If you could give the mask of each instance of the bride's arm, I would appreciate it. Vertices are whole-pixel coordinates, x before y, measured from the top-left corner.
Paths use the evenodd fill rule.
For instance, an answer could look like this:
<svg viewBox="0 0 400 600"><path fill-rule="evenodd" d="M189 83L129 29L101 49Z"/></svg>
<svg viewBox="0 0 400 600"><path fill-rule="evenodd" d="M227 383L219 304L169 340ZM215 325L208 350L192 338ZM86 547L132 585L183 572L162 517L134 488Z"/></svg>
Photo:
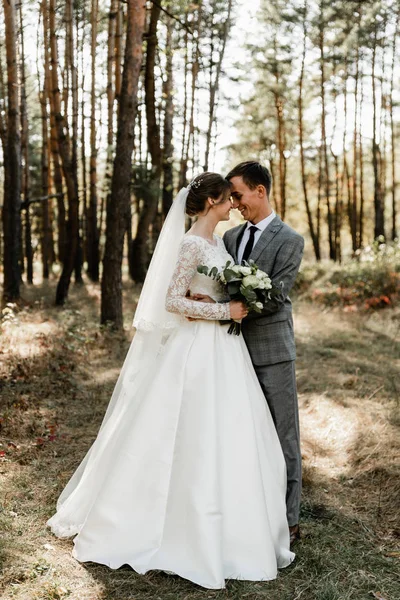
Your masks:
<svg viewBox="0 0 400 600"><path fill-rule="evenodd" d="M180 247L177 264L166 296L166 310L170 312L178 313L188 317L212 320L225 320L230 319L230 307L229 303L217 303L219 304L204 303L192 300L186 296L188 290L192 279L197 272L197 266L201 264L202 260L202 254L197 241L192 237L184 238Z"/></svg>

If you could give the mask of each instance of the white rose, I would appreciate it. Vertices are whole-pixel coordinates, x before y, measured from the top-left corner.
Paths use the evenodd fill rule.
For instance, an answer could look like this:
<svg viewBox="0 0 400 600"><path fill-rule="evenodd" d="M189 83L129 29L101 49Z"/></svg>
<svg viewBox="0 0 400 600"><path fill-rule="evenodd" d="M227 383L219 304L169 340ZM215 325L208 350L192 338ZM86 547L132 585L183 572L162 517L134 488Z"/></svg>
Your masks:
<svg viewBox="0 0 400 600"><path fill-rule="evenodd" d="M256 302L255 305L257 308L261 309L263 308L263 304L260 302Z"/></svg>
<svg viewBox="0 0 400 600"><path fill-rule="evenodd" d="M264 280L259 280L258 284L257 289L262 289L260 290L266 289Z"/></svg>
<svg viewBox="0 0 400 600"><path fill-rule="evenodd" d="M244 277L242 281L242 285L245 287L257 288L259 284L259 280L253 275L249 275L245 277Z"/></svg>
<svg viewBox="0 0 400 600"><path fill-rule="evenodd" d="M243 274L245 276L251 275L252 271L251 268L243 266L240 266L239 269L241 274Z"/></svg>
<svg viewBox="0 0 400 600"><path fill-rule="evenodd" d="M259 279L263 279L268 277L266 273L263 271L259 269L255 274L255 276Z"/></svg>
<svg viewBox="0 0 400 600"><path fill-rule="evenodd" d="M241 269L240 265L234 265L231 267L229 267L229 269L238 274L240 273L240 269Z"/></svg>

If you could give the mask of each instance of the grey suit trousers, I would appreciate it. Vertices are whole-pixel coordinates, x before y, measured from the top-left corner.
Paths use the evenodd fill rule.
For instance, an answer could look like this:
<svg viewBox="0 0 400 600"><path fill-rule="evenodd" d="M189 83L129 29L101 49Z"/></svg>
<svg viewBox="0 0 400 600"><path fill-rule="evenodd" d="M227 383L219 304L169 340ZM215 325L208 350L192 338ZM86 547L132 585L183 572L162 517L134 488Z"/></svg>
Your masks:
<svg viewBox="0 0 400 600"><path fill-rule="evenodd" d="M287 516L289 527L298 524L302 477L300 443L299 417L296 386L295 367L295 361L289 361L268 365L254 365L258 378L264 393L272 415L285 458L287 470L287 492L286 496Z"/></svg>

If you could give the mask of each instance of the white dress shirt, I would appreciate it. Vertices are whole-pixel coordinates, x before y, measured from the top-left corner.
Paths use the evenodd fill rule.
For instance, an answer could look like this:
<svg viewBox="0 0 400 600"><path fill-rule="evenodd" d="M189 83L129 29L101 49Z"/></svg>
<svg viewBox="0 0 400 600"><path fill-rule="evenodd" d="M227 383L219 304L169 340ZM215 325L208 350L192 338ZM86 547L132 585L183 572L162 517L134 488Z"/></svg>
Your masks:
<svg viewBox="0 0 400 600"><path fill-rule="evenodd" d="M256 224L257 230L254 235L254 241L253 248L254 248L262 233L275 217L277 215L273 210L270 215L261 221ZM249 228L253 226L252 222L247 222L247 227L242 236L238 251L238 263L241 264L244 251L245 247L250 236Z"/></svg>

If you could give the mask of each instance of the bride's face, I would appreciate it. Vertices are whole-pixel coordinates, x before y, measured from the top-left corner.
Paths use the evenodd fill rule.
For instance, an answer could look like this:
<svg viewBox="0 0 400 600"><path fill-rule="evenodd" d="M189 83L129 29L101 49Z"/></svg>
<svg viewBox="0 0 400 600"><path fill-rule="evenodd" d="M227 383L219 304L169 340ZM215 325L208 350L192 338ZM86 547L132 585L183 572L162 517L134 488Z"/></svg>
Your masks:
<svg viewBox="0 0 400 600"><path fill-rule="evenodd" d="M218 199L213 201L212 208L214 215L217 216L219 221L224 221L229 220L230 216L230 211L232 207L230 196L230 192L225 190Z"/></svg>

